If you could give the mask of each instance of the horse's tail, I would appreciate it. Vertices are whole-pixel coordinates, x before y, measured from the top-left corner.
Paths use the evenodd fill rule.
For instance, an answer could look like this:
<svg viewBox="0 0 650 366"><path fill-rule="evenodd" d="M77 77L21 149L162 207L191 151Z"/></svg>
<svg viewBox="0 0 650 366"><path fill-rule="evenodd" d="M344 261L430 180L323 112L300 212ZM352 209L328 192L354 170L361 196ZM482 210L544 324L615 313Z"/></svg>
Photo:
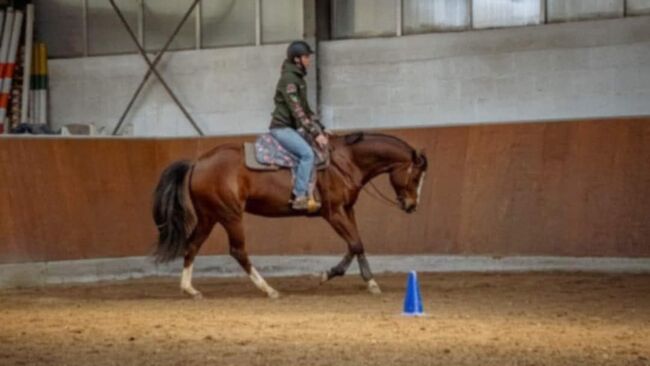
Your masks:
<svg viewBox="0 0 650 366"><path fill-rule="evenodd" d="M158 237L157 246L154 253L157 262L167 262L185 255L188 239L196 227L197 217L190 195L189 183L192 174L193 166L189 161L176 161L167 167L163 172L154 193L153 215L158 231Z"/></svg>

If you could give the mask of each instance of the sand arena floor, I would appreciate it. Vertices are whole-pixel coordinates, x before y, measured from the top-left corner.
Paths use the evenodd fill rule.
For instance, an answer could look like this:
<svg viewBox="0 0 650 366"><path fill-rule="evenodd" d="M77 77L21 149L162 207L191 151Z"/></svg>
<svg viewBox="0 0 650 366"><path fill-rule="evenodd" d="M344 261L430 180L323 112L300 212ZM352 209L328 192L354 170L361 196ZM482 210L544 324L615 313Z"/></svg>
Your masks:
<svg viewBox="0 0 650 366"><path fill-rule="evenodd" d="M278 300L267 299L245 278L196 280L195 285L207 297L200 301L186 299L179 293L177 279L152 279L102 284L0 291L0 365L500 365L650 365L650 275L550 274L419 274L425 309L430 316L423 318L400 317L406 274L377 276L385 294L377 297L366 293L359 276L350 276L319 286L317 279L309 277L279 278L268 279L284 296Z"/></svg>

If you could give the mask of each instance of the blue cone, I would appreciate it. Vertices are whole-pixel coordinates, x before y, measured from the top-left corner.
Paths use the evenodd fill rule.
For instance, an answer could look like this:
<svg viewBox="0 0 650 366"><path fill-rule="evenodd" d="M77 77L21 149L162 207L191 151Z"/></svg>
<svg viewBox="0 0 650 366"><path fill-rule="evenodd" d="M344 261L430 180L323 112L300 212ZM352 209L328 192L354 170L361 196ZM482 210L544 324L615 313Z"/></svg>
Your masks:
<svg viewBox="0 0 650 366"><path fill-rule="evenodd" d="M420 316L424 315L421 294L420 295L419 283L417 278L417 274L415 271L411 271L408 276L406 293L404 300L403 315L410 316Z"/></svg>

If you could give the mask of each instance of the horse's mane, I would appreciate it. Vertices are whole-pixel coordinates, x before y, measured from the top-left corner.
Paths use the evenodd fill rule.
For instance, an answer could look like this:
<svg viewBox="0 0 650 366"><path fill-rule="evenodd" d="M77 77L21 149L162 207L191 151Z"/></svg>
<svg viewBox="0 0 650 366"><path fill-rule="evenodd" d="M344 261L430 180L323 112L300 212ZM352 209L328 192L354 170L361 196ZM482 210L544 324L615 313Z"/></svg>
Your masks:
<svg viewBox="0 0 650 366"><path fill-rule="evenodd" d="M407 143L399 138L391 135L379 133L370 133L362 131L355 131L357 132L350 133L343 136L346 145L353 145L358 143L362 141L367 137L380 138L406 149L407 150L411 151L412 159L415 163L419 158L421 162L420 163L424 170L426 170L428 164L426 156L424 154L420 154L412 147Z"/></svg>
<svg viewBox="0 0 650 366"><path fill-rule="evenodd" d="M355 131L357 132L350 133L343 136L345 141L346 145L353 145L362 141L367 137L371 137L384 138L396 143L409 150L414 150L409 144L402 140L397 137L391 135L378 133L370 133L362 131Z"/></svg>

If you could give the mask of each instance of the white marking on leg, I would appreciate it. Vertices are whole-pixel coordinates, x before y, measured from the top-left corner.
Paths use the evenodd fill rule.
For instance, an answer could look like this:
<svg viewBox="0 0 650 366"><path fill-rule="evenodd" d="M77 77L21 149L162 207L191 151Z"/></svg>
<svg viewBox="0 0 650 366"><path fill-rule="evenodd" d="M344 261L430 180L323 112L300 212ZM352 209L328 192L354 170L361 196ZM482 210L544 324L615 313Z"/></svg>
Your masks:
<svg viewBox="0 0 650 366"><path fill-rule="evenodd" d="M192 287L191 281L192 281L193 264L183 269L182 273L181 282L181 290L186 293L194 297L201 297L201 293Z"/></svg>
<svg viewBox="0 0 650 366"><path fill-rule="evenodd" d="M381 290L379 286L374 279L372 279L367 282L368 289L371 293L376 295L381 294Z"/></svg>
<svg viewBox="0 0 650 366"><path fill-rule="evenodd" d="M279 293L274 289L268 285L264 279L257 271L254 267L251 267L251 272L249 277L256 286L270 297L275 298L279 297Z"/></svg>
<svg viewBox="0 0 650 366"><path fill-rule="evenodd" d="M426 173L423 172L420 178L417 191L417 197L416 204L419 204L420 199L421 191Z"/></svg>
<svg viewBox="0 0 650 366"><path fill-rule="evenodd" d="M320 275L320 283L322 284L328 281L329 279L329 277L326 271L323 271Z"/></svg>

